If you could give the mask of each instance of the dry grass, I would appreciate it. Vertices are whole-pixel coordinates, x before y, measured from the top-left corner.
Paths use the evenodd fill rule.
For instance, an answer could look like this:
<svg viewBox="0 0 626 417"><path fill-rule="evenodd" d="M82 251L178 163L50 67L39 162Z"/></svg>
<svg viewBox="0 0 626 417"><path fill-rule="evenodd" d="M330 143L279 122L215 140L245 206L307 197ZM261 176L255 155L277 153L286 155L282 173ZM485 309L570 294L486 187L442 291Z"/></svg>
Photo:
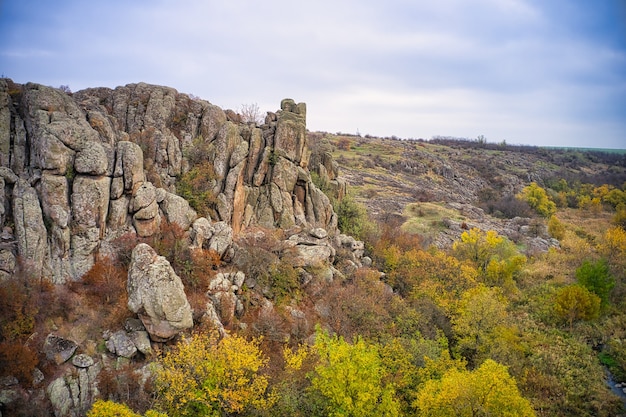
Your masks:
<svg viewBox="0 0 626 417"><path fill-rule="evenodd" d="M444 219L450 219L462 222L468 220L456 210L445 207L445 203L420 202L410 204L405 207L404 214L408 219L402 226L402 230L409 233L424 235L428 235L441 230L445 228Z"/></svg>

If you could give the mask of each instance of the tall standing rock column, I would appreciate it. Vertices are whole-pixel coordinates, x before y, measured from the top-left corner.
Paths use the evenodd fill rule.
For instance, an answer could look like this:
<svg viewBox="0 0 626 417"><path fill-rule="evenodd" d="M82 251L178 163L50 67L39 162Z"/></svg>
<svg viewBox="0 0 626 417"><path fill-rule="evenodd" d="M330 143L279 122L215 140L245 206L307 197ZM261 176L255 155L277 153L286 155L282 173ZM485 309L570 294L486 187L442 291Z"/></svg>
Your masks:
<svg viewBox="0 0 626 417"><path fill-rule="evenodd" d="M13 190L13 216L15 224L15 233L17 240L18 248L18 252L29 267L36 276L48 275L44 269L46 255L48 250L47 235L47 231L43 220L43 216L38 196L34 188L30 186L28 182L18 178Z"/></svg>

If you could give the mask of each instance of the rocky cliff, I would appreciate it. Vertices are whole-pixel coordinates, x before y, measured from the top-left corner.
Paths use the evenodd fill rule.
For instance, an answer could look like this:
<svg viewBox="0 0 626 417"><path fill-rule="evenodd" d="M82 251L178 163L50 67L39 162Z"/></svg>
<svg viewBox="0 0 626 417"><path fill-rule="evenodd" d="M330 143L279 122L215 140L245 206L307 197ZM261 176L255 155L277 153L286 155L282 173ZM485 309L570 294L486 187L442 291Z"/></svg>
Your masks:
<svg viewBox="0 0 626 417"><path fill-rule="evenodd" d="M60 90L32 83L20 85L1 78L0 83L0 225L3 231L0 246L0 275L10 277L19 259L34 273L57 283L79 280L93 265L97 252L106 249L108 242L128 232L145 238L157 232L164 222L180 226L203 244L197 233L217 223L230 227L235 235L252 226L299 230L324 229L332 236L337 234L337 219L327 196L312 183L309 170L310 152L307 145L305 104L283 99L280 111L267 114L264 124L244 123L237 114L169 88L139 83L113 89L95 88L69 94ZM211 174L205 185L210 195L206 213L198 213L176 192L180 179L197 165L208 169ZM228 257L228 247L222 247L220 253Z"/></svg>

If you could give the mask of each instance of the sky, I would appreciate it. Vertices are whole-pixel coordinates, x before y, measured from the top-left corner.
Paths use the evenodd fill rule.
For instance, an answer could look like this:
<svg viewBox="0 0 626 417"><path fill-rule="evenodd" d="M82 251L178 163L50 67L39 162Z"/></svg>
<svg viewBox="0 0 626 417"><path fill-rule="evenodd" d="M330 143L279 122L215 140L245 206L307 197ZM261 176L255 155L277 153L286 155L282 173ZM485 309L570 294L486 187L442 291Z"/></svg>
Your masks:
<svg viewBox="0 0 626 417"><path fill-rule="evenodd" d="M168 86L236 111L244 105L257 104L262 111L276 111L284 97L307 103L307 128L312 131L429 139L438 135L469 138L485 137L488 142L548 146L626 148L626 0L313 0L219 0L0 0L0 74L19 83L33 82L54 86L67 85L74 91L90 87L114 87L141 82Z"/></svg>

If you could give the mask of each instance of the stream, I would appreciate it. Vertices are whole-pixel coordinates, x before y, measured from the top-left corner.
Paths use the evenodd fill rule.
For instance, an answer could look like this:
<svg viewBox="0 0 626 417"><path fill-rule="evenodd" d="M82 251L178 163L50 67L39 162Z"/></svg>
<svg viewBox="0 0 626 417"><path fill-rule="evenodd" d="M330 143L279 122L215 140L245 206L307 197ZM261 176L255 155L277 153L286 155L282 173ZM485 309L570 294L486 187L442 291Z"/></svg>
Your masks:
<svg viewBox="0 0 626 417"><path fill-rule="evenodd" d="M619 396L626 407L626 394L624 391L626 388L626 383L616 383L613 376L609 370L605 368L607 377L606 383L615 394Z"/></svg>

